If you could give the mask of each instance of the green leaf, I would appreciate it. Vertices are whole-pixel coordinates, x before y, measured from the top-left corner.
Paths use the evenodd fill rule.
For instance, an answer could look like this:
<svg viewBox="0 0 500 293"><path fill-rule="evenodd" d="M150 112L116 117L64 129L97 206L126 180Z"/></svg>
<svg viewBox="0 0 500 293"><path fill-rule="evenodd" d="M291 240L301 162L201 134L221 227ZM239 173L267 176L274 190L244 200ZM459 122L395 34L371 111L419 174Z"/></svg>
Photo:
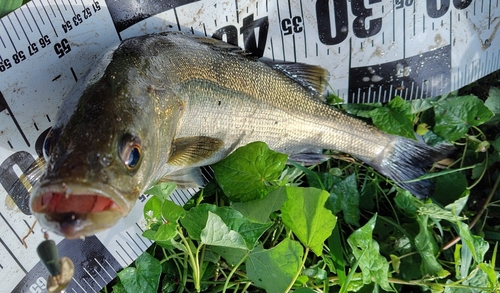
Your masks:
<svg viewBox="0 0 500 293"><path fill-rule="evenodd" d="M269 216L275 211L279 210L287 198L286 195L286 187L279 187L279 188L271 192L265 197L261 199L256 199L251 201L235 203L231 207L240 212L243 216L252 221L260 223L266 223L270 222Z"/></svg>
<svg viewBox="0 0 500 293"><path fill-rule="evenodd" d="M411 105L398 96L393 99L386 105L384 107L378 108L370 112L371 116L376 127L388 133L405 137L415 139L413 124L413 115L411 112Z"/></svg>
<svg viewBox="0 0 500 293"><path fill-rule="evenodd" d="M145 292L157 292L162 268L159 260L156 259L146 252L145 251L135 262L136 267L128 267L117 274L123 286L128 293Z"/></svg>
<svg viewBox="0 0 500 293"><path fill-rule="evenodd" d="M485 253L489 250L489 244L482 237L474 235L470 232L468 225L462 222L456 221L458 228L458 232L464 244L465 243L472 253L473 258L477 264L482 263L484 258Z"/></svg>
<svg viewBox="0 0 500 293"><path fill-rule="evenodd" d="M118 280L116 284L112 286L112 292L115 293L127 293L127 292L124 287L122 283L121 283L119 279Z"/></svg>
<svg viewBox="0 0 500 293"><path fill-rule="evenodd" d="M164 219L170 222L177 222L180 218L184 217L186 213L184 209L183 208L172 201L169 200L165 200L162 205L162 215Z"/></svg>
<svg viewBox="0 0 500 293"><path fill-rule="evenodd" d="M396 204L403 212L405 214L410 217L416 217L416 216L418 212L419 208L423 207L424 203L421 201L415 198L411 193L407 191L402 189L398 189L398 191L394 200Z"/></svg>
<svg viewBox="0 0 500 293"><path fill-rule="evenodd" d="M0 1L0 17L2 17L13 11L18 8L23 4L23 0L4 0Z"/></svg>
<svg viewBox="0 0 500 293"><path fill-rule="evenodd" d="M244 238L238 233L234 231L229 229L222 219L217 215L211 212L208 212L208 217L206 227L202 230L200 235L202 243L209 245L228 247L234 248L247 249Z"/></svg>
<svg viewBox="0 0 500 293"><path fill-rule="evenodd" d="M331 235L332 231L335 226L337 218L329 210L324 207L326 201L329 195L328 192L314 188L287 187L286 190L288 200L282 205L282 215L283 223L288 226L303 244L311 249L319 257L322 253L323 244L327 238Z"/></svg>
<svg viewBox="0 0 500 293"><path fill-rule="evenodd" d="M436 276L442 273L443 269L441 265L437 262L436 256L438 252L438 247L436 242L430 231L427 226L428 222L428 215L417 216L417 221L419 225L420 231L418 235L414 239L416 248L418 252L422 258L422 262L420 268L423 275L427 274L431 276Z"/></svg>
<svg viewBox="0 0 500 293"><path fill-rule="evenodd" d="M226 195L233 201L247 201L255 199L262 198L270 192L273 188L270 187L270 182L277 180L279 178L287 160L287 155L281 154L270 150L266 144L262 142L255 142L239 148L223 160L212 166L214 171L215 177Z"/></svg>
<svg viewBox="0 0 500 293"><path fill-rule="evenodd" d="M460 139L468 131L469 127L480 125L489 120L494 114L485 106L481 100L474 96L469 95L451 98L436 104L434 108L436 125L435 123L434 131L440 136L448 140L453 141Z"/></svg>
<svg viewBox="0 0 500 293"><path fill-rule="evenodd" d="M301 268L301 261L304 253L302 245L298 242L286 238L275 247L268 250L257 248L250 253L246 261L247 274L249 279L257 286L265 289L269 293L283 293L293 280L295 275Z"/></svg>
<svg viewBox="0 0 500 293"><path fill-rule="evenodd" d="M247 257L248 252L247 248L243 249L234 248L230 247L217 246L213 246L209 248L211 249L210 250L224 258L229 265L233 266L240 262L244 257Z"/></svg>
<svg viewBox="0 0 500 293"><path fill-rule="evenodd" d="M330 253L331 259L332 272L337 275L341 284L343 284L346 280L345 264L343 252L343 244L341 240L340 231L340 225L336 225L331 235L328 240L328 245Z"/></svg>
<svg viewBox="0 0 500 293"><path fill-rule="evenodd" d="M375 226L377 215L375 214L365 225L352 233L347 240L348 243L351 248L356 259L359 260L359 266L363 275L363 282L366 284L372 283L372 279L386 291L394 291L388 281L389 269L389 265L387 261L379 252L379 244L373 239L372 234Z"/></svg>
<svg viewBox="0 0 500 293"><path fill-rule="evenodd" d="M155 196L154 196L150 198L149 198L143 208L143 211L145 219L152 222L158 222L162 220L162 201L159 197Z"/></svg>
<svg viewBox="0 0 500 293"><path fill-rule="evenodd" d="M500 122L500 89L496 87L491 87L489 91L489 93L488 98L485 100L484 105L495 115L488 122L488 124L494 125L495 124L499 122Z"/></svg>
<svg viewBox="0 0 500 293"><path fill-rule="evenodd" d="M344 218L347 224L355 225L355 226L359 227L359 216L360 218L359 209L359 203L360 195L358 191L358 186L355 172L343 180L333 186L330 190L330 195L327 202L326 207L330 209L334 215L341 211L343 212Z"/></svg>
<svg viewBox="0 0 500 293"><path fill-rule="evenodd" d="M239 212L229 207L218 207L214 205L206 204L202 204L193 208L186 213L185 217L180 219L182 226L187 230L190 237L196 240L202 240L201 235L203 230L207 227L208 223L209 213L212 213L218 216L228 228L228 229L238 233L242 236L249 250L253 249L254 246L258 239L273 223L262 224L260 223L253 223L246 218ZM208 235L207 235L204 237L213 237Z"/></svg>
<svg viewBox="0 0 500 293"><path fill-rule="evenodd" d="M154 236L154 240L157 242L164 242L169 241L169 240L174 238L177 234L177 223L173 222L168 222L170 223L163 224L159 227Z"/></svg>
<svg viewBox="0 0 500 293"><path fill-rule="evenodd" d="M374 109L381 108L383 104L379 103L362 103L358 104L354 103L348 103L350 104L346 104L342 105L342 106L347 113L360 117L367 118L371 118L371 114L370 114Z"/></svg>
<svg viewBox="0 0 500 293"><path fill-rule="evenodd" d="M463 172L455 172L436 177L434 184L435 188L433 197L437 199L441 204L446 205L453 202L461 196L466 189L468 185L467 179Z"/></svg>
<svg viewBox="0 0 500 293"><path fill-rule="evenodd" d="M146 194L154 195L156 196L163 202L168 199L171 194L177 187L178 186L174 183L170 182L161 182L157 184L156 184L151 188L144 192Z"/></svg>

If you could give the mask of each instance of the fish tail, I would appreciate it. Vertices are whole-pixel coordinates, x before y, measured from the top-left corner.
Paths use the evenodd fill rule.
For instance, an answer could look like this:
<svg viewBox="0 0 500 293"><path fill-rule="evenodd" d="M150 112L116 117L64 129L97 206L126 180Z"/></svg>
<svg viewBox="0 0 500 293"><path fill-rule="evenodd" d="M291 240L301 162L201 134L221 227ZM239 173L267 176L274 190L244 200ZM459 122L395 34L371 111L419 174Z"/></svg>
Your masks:
<svg viewBox="0 0 500 293"><path fill-rule="evenodd" d="M372 164L373 167L383 174L394 180L397 185L407 190L420 199L428 197L432 195L434 187L430 180L420 180L412 182L408 181L418 178L425 174L424 168L428 167L435 162L448 156L454 149L453 145L443 144L433 147L421 142L401 137L399 137L394 140L391 153L387 156L378 164Z"/></svg>

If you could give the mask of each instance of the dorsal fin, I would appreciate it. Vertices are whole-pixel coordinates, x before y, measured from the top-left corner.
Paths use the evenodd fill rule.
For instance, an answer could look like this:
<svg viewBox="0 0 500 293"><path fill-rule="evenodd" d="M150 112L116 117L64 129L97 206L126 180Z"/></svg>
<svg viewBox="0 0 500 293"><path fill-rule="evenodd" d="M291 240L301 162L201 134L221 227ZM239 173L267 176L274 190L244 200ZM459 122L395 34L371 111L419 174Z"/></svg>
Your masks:
<svg viewBox="0 0 500 293"><path fill-rule="evenodd" d="M306 88L319 95L323 96L326 91L327 82L329 77L329 72L325 69L319 66L301 63L279 62L267 61L263 61L266 63L276 69L282 72Z"/></svg>

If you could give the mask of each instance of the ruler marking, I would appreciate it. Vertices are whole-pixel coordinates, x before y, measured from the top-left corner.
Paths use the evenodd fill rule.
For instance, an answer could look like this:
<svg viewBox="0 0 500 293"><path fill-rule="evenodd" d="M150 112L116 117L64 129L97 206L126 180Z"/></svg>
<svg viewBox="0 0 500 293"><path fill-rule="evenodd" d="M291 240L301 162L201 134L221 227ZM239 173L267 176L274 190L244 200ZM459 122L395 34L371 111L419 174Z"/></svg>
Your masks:
<svg viewBox="0 0 500 293"><path fill-rule="evenodd" d="M62 21L66 23L66 20L56 0L54 0L54 2L58 11L59 11L59 15L60 14L62 19L64 20ZM52 9L52 6L51 7Z"/></svg>
<svg viewBox="0 0 500 293"><path fill-rule="evenodd" d="M4 239L0 238L0 242L11 256L17 264L22 270L25 274L25 275L29 273L28 272L19 261L12 251L9 248L3 240Z"/></svg>
<svg viewBox="0 0 500 293"><path fill-rule="evenodd" d="M283 61L286 61L285 50L284 40L283 33L281 25L280 26L280 35L282 46ZM281 20L279 5L279 1L276 1L277 12L278 16L279 23L281 24L282 18Z"/></svg>
<svg viewBox="0 0 500 293"><path fill-rule="evenodd" d="M71 72L75 80L76 83L78 80L77 76L73 68L74 67L70 67Z"/></svg>
<svg viewBox="0 0 500 293"><path fill-rule="evenodd" d="M0 35L0 40L4 48L7 48L4 42L2 37ZM4 61L3 60L0 56L0 61Z"/></svg>
<svg viewBox="0 0 500 293"><path fill-rule="evenodd" d="M10 224L6 219L0 211L0 217L4 220L7 225L12 231L17 238L20 242L22 244L23 244L22 240Z"/></svg>
<svg viewBox="0 0 500 293"><path fill-rule="evenodd" d="M16 15L16 11L13 12L13 13L17 20L23 32L23 33L28 41L29 44L31 44L31 42L24 28L24 27L21 22L17 14ZM28 23L28 25L30 29L32 31L30 26L29 25L29 24L26 20L26 23ZM26 19L26 17L24 18Z"/></svg>
<svg viewBox="0 0 500 293"><path fill-rule="evenodd" d="M127 264L126 263L128 262L126 261L125 260L117 250L115 250L115 253L122 259L123 263Z"/></svg>
<svg viewBox="0 0 500 293"><path fill-rule="evenodd" d="M239 14L238 5L238 1L236 0L234 0L235 9L236 13L236 21L239 25ZM227 20L227 15L226 18Z"/></svg>
<svg viewBox="0 0 500 293"><path fill-rule="evenodd" d="M58 37L58 35L53 23L45 7L46 7L41 1L43 0L40 0L40 1L42 5L42 7L44 10L48 20L50 23L52 27L56 37ZM54 16L55 17L56 17L55 13L51 5L50 4L48 5L52 12Z"/></svg>
<svg viewBox="0 0 500 293"><path fill-rule="evenodd" d="M21 128L10 107L6 101L5 98L1 92L0 93L0 111L3 111L5 108L13 121L16 127L20 133L28 147L30 147L30 144L24 132Z"/></svg>
<svg viewBox="0 0 500 293"><path fill-rule="evenodd" d="M139 250L143 250L142 249L135 240L130 234L127 230L126 233L132 241L138 248Z"/></svg>
<svg viewBox="0 0 500 293"><path fill-rule="evenodd" d="M181 31L181 27L178 16L176 8L174 6L173 10L174 14L178 29L178 31ZM216 24L215 22L215 26L217 26Z"/></svg>
<svg viewBox="0 0 500 293"><path fill-rule="evenodd" d="M307 58L308 56L307 44L306 23L304 20L305 19L304 16L302 1L303 0L300 0L299 3L300 5L301 17L303 21L302 22L303 33L304 41L304 58Z"/></svg>
<svg viewBox="0 0 500 293"><path fill-rule="evenodd" d="M78 15L77 14L74 9L72 3L71 5L71 1L69 0L68 1L68 3L70 7L73 12L74 15ZM64 6L64 1L62 1L63 5L65 8L66 10L65 4Z"/></svg>
<svg viewBox="0 0 500 293"><path fill-rule="evenodd" d="M120 241L116 240L115 241L118 245L125 253L131 260L133 262L134 260L129 254L123 247L119 242Z"/></svg>
<svg viewBox="0 0 500 293"><path fill-rule="evenodd" d="M396 28L396 20L395 22L396 16L396 10L395 5L396 7L396 1L393 1L392 17L392 21L393 33L392 32L393 37L392 42L396 41L395 40ZM403 1L405 0L401 0L399 1Z"/></svg>
<svg viewBox="0 0 500 293"><path fill-rule="evenodd" d="M97 285L101 286L102 285L98 283L96 279L92 276L84 266L82 266L83 269L87 274ZM89 285L89 287L91 287L93 291L97 293L93 288L93 287Z"/></svg>
<svg viewBox="0 0 500 293"><path fill-rule="evenodd" d="M104 283L104 287L109 281L106 281L96 268L94 268L94 272L101 278ZM100 285L99 282L98 284Z"/></svg>
<svg viewBox="0 0 500 293"><path fill-rule="evenodd" d="M7 30L7 29L3 21L3 17L2 19L1 17L0 22L2 25L4 29L7 34L8 38L10 41L16 53L18 52L16 47L8 31ZM5 43L4 46L5 48Z"/></svg>
<svg viewBox="0 0 500 293"><path fill-rule="evenodd" d="M39 30L41 35L42 35L42 32L41 32L37 22L35 19L35 18L29 7L31 5L33 5L37 12L39 16L39 18L43 25L45 25L45 23L42 17L38 8L35 3L35 1L31 1L27 3L26 6L28 10L32 16L33 19Z"/></svg>
<svg viewBox="0 0 500 293"><path fill-rule="evenodd" d="M111 281L113 278L104 267L95 257L94 259L98 264L104 271L109 277Z"/></svg>
<svg viewBox="0 0 500 293"><path fill-rule="evenodd" d="M97 293L97 291L95 291L91 285L90 285L86 279L80 279L82 280L86 283L87 287L90 287L94 293ZM85 292L87 292L86 290Z"/></svg>
<svg viewBox="0 0 500 293"><path fill-rule="evenodd" d="M87 292L80 284L73 276L72 280L85 292Z"/></svg>
<svg viewBox="0 0 500 293"><path fill-rule="evenodd" d="M128 241L125 241L125 242L127 245L132 251L136 256L136 258L140 256L139 255L132 247Z"/></svg>
<svg viewBox="0 0 500 293"><path fill-rule="evenodd" d="M24 219L23 220L30 232L28 233L34 234L34 229L32 229L31 225L29 225L27 221Z"/></svg>
<svg viewBox="0 0 500 293"><path fill-rule="evenodd" d="M18 40L20 41L21 40L19 35L12 21L10 16L12 15L10 14L9 13L6 17L10 23L12 27L12 29L16 35Z"/></svg>
<svg viewBox="0 0 500 293"><path fill-rule="evenodd" d="M403 59L407 58L406 57L406 23L406 8L403 8L403 13L402 11L403 17L403 22L402 20L403 26L403 45L402 43L403 49ZM402 1L404 0L400 0Z"/></svg>
<svg viewBox="0 0 500 293"><path fill-rule="evenodd" d="M21 12L25 20L25 21L29 28L32 33L33 33L33 30L30 24L30 23L27 18L25 12L24 14L24 9L20 9L19 11ZM19 19L18 20L19 22Z"/></svg>

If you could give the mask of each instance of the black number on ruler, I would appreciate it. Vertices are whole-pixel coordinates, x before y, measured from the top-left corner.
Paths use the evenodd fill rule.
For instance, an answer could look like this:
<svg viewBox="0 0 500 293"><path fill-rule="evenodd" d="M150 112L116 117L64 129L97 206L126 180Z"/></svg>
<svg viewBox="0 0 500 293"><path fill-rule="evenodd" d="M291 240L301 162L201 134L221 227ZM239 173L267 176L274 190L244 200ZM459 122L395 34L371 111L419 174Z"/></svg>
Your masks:
<svg viewBox="0 0 500 293"><path fill-rule="evenodd" d="M318 28L318 34L320 41L326 45L336 45L342 43L347 38L348 32L348 25L347 4L345 0L333 1L333 7L330 7L330 0L318 0L316 3L316 12ZM331 19L333 16L334 25L333 30Z"/></svg>
<svg viewBox="0 0 500 293"><path fill-rule="evenodd" d="M438 4L438 0L427 0L427 14L432 18L438 18L444 15L448 12L450 5L450 0L440 0L440 5L439 9L437 6ZM472 0L453 0L453 4L456 9L464 9L468 7L472 2Z"/></svg>
<svg viewBox="0 0 500 293"><path fill-rule="evenodd" d="M70 21L69 20L67 21L66 22L62 24L62 27L65 33L67 33L69 31L73 29L73 27Z"/></svg>
<svg viewBox="0 0 500 293"><path fill-rule="evenodd" d="M372 9L364 7L364 0L351 0L351 6L352 12L356 17L353 23L353 32L356 37L361 38L365 38L373 36L380 32L382 25L382 18L378 18L369 20L369 25L367 29L366 24L366 18L372 16ZM369 4L379 3L382 0L369 0Z"/></svg>
<svg viewBox="0 0 500 293"><path fill-rule="evenodd" d="M43 37L39 39L39 44L40 44L42 48L44 48L49 45L51 44L51 42L49 36L46 35L44 36Z"/></svg>
<svg viewBox="0 0 500 293"><path fill-rule="evenodd" d="M28 46L28 50L30 55L31 56L35 54L39 51L38 47L36 43L32 43Z"/></svg>
<svg viewBox="0 0 500 293"><path fill-rule="evenodd" d="M395 8L398 9L411 6L415 3L414 2L413 0L395 0Z"/></svg>
<svg viewBox="0 0 500 293"><path fill-rule="evenodd" d="M73 25L74 23L75 27L82 23L83 21L83 20L80 14L75 14L77 15L73 16L72 21L73 19Z"/></svg>
<svg viewBox="0 0 500 293"><path fill-rule="evenodd" d="M84 14L84 19L87 19L92 16L92 13L89 7L85 8L83 11L82 9L83 16Z"/></svg>
<svg viewBox="0 0 500 293"><path fill-rule="evenodd" d="M96 12L100 10L101 10L101 9L100 5L98 1L95 1L92 5L94 12Z"/></svg>
<svg viewBox="0 0 500 293"><path fill-rule="evenodd" d="M11 68L12 66L12 65L9 59L0 59L0 72L4 72L6 70Z"/></svg>
<svg viewBox="0 0 500 293"><path fill-rule="evenodd" d="M215 32L212 36L214 38L222 40L225 35L226 39L227 43L232 44L236 46L238 45L238 30L235 26L229 25L231 26L226 26L218 29Z"/></svg>
<svg viewBox="0 0 500 293"><path fill-rule="evenodd" d="M284 36L285 35L290 35L294 33L301 33L303 30L302 18L300 16L296 16L291 19L287 18L286 18L282 20L281 24Z"/></svg>
<svg viewBox="0 0 500 293"><path fill-rule="evenodd" d="M243 34L244 44L244 48L252 53L257 56L263 56L265 48L269 26L268 16L254 20L253 13L243 19L243 25L240 29L240 34ZM218 29L212 36L213 37L219 39L223 39L224 36L226 36L227 42L234 45L238 45L238 30L235 26L230 25ZM255 34L255 31L258 27L259 33L258 40Z"/></svg>
<svg viewBox="0 0 500 293"><path fill-rule="evenodd" d="M65 38L60 41L62 42L57 43L54 45L54 49L59 58L61 58L71 51L71 47L67 39Z"/></svg>
<svg viewBox="0 0 500 293"><path fill-rule="evenodd" d="M240 34L243 34L244 44L244 48L249 51L258 56L263 56L265 48L267 37L269 25L268 16L254 20L253 13L243 19L243 25L240 30ZM259 31L258 41L255 35L255 31L258 27Z"/></svg>
<svg viewBox="0 0 500 293"><path fill-rule="evenodd" d="M44 277L38 277L35 282L29 288L31 293L40 293L45 292L46 288L47 282Z"/></svg>
<svg viewBox="0 0 500 293"><path fill-rule="evenodd" d="M14 59L15 64L17 64L21 62L22 61L26 60L26 57L23 51L18 51L17 53L12 56L13 61Z"/></svg>

